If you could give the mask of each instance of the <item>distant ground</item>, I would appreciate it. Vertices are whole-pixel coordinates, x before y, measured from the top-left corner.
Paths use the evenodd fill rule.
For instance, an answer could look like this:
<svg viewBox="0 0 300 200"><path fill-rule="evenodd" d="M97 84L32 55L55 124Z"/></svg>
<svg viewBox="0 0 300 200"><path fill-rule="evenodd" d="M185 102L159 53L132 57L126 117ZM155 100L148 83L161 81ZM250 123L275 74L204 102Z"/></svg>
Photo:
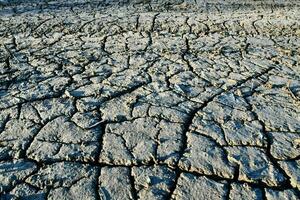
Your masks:
<svg viewBox="0 0 300 200"><path fill-rule="evenodd" d="M0 0L0 199L200 199L295 199L300 198L300 1L235 1L231 0L157 1L36 1Z"/></svg>

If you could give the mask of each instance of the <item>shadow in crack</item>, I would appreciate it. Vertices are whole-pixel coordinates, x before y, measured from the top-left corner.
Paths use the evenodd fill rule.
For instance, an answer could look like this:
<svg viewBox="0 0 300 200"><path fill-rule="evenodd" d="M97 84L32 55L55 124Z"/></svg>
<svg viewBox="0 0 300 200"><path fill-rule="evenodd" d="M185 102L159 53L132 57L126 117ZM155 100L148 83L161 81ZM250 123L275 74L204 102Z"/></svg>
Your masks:
<svg viewBox="0 0 300 200"><path fill-rule="evenodd" d="M106 200L111 200L111 197L109 193L104 187L100 187L100 191L99 191L101 199Z"/></svg>
<svg viewBox="0 0 300 200"><path fill-rule="evenodd" d="M32 168L32 164L29 163L24 165L23 163L19 163L15 164L8 163L6 164L2 164L1 168L0 166L0 171L5 171L5 173L20 171L24 171L25 170L30 169Z"/></svg>

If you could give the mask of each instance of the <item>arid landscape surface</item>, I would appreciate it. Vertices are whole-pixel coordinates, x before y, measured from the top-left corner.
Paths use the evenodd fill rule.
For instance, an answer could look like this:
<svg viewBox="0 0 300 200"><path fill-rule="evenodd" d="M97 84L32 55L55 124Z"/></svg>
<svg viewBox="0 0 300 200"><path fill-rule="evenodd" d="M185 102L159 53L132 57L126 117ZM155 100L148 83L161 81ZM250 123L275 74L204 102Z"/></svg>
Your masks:
<svg viewBox="0 0 300 200"><path fill-rule="evenodd" d="M300 195L300 1L262 0L253 1L239 0L197 0L193 1L173 0L89 1L85 0L69 1L37 1L0 0L0 200L23 199L101 199L105 200L124 199L195 199L206 200L231 199L298 200Z"/></svg>

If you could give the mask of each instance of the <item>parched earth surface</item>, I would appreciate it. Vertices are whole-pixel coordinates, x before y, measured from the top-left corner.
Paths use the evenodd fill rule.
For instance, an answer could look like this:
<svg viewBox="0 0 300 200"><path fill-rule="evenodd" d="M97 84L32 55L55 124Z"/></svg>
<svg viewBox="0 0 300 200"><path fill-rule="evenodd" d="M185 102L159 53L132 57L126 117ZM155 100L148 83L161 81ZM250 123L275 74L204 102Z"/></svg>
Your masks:
<svg viewBox="0 0 300 200"><path fill-rule="evenodd" d="M82 1L0 1L0 199L207 199L299 199L300 193L300 1L283 1L229 1L208 0L204 1Z"/></svg>

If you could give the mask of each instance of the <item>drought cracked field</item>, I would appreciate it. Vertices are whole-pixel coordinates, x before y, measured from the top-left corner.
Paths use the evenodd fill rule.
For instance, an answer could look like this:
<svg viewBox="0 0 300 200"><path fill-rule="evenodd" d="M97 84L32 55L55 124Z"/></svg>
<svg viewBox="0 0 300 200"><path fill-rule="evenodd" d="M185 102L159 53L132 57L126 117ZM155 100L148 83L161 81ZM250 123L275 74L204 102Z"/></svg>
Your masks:
<svg viewBox="0 0 300 200"><path fill-rule="evenodd" d="M284 1L277 0L253 1L214 0L182 1L132 1L120 4L112 1L39 1L35 0L18 3L0 0L0 200L23 199L182 199L252 199L279 200L284 199L297 200L300 196L300 3L296 0Z"/></svg>

